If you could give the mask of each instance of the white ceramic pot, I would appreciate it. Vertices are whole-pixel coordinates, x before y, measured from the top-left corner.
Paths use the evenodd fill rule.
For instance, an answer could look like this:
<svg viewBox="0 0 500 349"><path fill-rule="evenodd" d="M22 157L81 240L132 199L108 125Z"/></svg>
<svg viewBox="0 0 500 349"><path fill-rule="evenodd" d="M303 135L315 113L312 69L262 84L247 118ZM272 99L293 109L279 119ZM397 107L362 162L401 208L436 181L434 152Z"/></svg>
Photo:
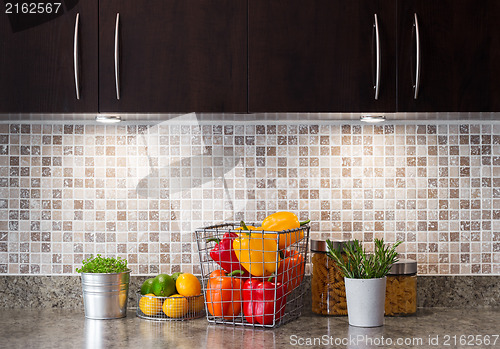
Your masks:
<svg viewBox="0 0 500 349"><path fill-rule="evenodd" d="M386 287L386 277L373 279L357 279L345 278L346 300L347 300L348 320L350 325L360 327L374 327L383 326L384 322L385 291Z"/></svg>

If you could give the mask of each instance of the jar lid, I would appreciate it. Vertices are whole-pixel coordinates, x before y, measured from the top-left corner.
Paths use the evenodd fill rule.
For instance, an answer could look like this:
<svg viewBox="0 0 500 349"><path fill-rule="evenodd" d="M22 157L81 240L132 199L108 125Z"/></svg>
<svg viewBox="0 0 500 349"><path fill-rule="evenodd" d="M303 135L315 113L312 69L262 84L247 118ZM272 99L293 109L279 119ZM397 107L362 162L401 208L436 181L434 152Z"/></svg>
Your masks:
<svg viewBox="0 0 500 349"><path fill-rule="evenodd" d="M328 246L325 240L312 240L311 238L311 243L310 247L311 251L320 252L328 252L329 250ZM342 251L344 244L349 242L349 240L344 241L340 240L330 240L334 249L339 249L339 247Z"/></svg>
<svg viewBox="0 0 500 349"><path fill-rule="evenodd" d="M399 275L412 274L416 274L417 272L417 261L409 259L400 259L399 261L393 264L388 274L389 275Z"/></svg>

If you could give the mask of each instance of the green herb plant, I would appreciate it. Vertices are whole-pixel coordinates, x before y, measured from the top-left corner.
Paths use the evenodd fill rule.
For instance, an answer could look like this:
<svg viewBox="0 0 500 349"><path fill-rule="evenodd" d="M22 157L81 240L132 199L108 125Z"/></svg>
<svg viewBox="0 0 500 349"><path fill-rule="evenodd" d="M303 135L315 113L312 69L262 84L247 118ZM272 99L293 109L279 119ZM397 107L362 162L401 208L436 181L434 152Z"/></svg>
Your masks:
<svg viewBox="0 0 500 349"><path fill-rule="evenodd" d="M327 255L335 261L340 269L344 277L358 279L362 279L381 278L387 275L392 265L398 261L396 249L403 241L398 241L391 246L384 244L384 239L375 239L375 249L373 253L367 253L359 240L355 240L348 244L345 244L343 251L335 248L330 240L326 240L328 247L328 251ZM342 251L345 255L345 258L342 254Z"/></svg>
<svg viewBox="0 0 500 349"><path fill-rule="evenodd" d="M96 257L91 257L86 260L83 260L83 264L82 268L78 268L77 271L79 273L118 273L130 270L127 268L127 260L120 258L121 257L116 258L112 257L104 258L99 254L97 254Z"/></svg>

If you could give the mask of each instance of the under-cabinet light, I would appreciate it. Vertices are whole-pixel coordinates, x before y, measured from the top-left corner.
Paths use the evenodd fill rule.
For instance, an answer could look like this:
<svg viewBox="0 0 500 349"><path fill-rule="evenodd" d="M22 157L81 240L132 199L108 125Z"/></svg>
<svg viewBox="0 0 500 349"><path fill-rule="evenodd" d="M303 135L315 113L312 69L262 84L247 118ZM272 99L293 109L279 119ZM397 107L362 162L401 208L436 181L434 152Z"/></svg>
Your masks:
<svg viewBox="0 0 500 349"><path fill-rule="evenodd" d="M100 115L99 115L95 117L95 119L96 121L102 123L118 123L122 121L121 117L119 116Z"/></svg>
<svg viewBox="0 0 500 349"><path fill-rule="evenodd" d="M377 123L384 122L386 119L387 118L383 115L363 115L360 117L360 121L371 123Z"/></svg>

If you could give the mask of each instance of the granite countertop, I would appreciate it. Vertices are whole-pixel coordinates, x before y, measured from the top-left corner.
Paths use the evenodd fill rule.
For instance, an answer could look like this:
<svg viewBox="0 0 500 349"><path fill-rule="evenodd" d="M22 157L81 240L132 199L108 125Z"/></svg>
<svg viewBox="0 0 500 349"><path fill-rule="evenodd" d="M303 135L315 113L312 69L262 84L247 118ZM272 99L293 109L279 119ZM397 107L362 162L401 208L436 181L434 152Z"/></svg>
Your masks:
<svg viewBox="0 0 500 349"><path fill-rule="evenodd" d="M430 308L420 308L415 316L400 318L386 317L385 326L377 328L358 328L348 326L347 317L323 317L309 313L276 329L255 329L247 327L209 324L205 318L187 321L175 321L159 322L144 320L136 317L133 309L129 309L127 318L111 320L95 320L85 319L83 310L69 309L2 309L0 313L0 348L7 348L130 348L146 349L155 347L176 348L244 348L248 349L294 347L324 347L327 342L333 347L346 348L374 348L378 347L393 348L432 348L455 347L500 348L500 331L498 325L500 321L500 308L468 309ZM406 340L408 343L396 344L398 339ZM465 340L467 345L460 345L461 340ZM341 340L344 344L337 345ZM414 341L412 345L407 341ZM389 340L393 341L391 346Z"/></svg>

